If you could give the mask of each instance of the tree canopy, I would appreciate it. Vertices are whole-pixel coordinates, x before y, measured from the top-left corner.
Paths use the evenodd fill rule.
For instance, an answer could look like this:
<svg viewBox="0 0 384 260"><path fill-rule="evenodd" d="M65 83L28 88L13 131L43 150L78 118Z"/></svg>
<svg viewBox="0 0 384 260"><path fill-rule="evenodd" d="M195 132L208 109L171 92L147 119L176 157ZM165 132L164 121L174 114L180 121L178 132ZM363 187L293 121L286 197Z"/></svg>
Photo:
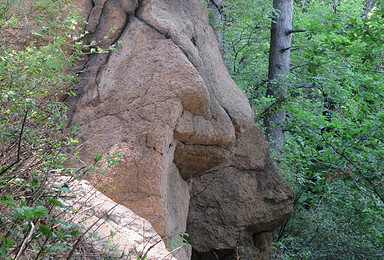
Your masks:
<svg viewBox="0 0 384 260"><path fill-rule="evenodd" d="M383 61L384 3L380 1L347 0L327 1L295 0L293 8L293 30L300 31L292 35L290 73L276 80L286 88L287 94L282 107L288 112L284 124L284 144L281 152L272 152L279 169L295 188L296 193L295 210L290 219L275 236L275 257L287 259L361 259L384 256L384 239L382 229L384 222L384 189L383 185L384 171L382 162L384 158L383 142L384 136L383 126L384 122L383 82L384 66ZM255 122L263 129L263 115L276 108L277 97L265 95L270 81L267 76L271 18L277 11L272 9L272 1L243 0L239 1L223 1L222 6L222 43L223 55L229 70L237 83L247 94L255 110Z"/></svg>

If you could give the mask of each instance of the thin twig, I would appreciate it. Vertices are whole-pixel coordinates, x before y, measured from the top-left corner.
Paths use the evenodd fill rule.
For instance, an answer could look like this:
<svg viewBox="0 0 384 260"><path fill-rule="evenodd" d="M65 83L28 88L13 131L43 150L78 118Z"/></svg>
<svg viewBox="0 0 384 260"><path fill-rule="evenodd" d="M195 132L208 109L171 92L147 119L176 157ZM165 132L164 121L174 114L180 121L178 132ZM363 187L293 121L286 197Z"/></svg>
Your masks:
<svg viewBox="0 0 384 260"><path fill-rule="evenodd" d="M279 98L264 109L262 112L255 116L254 122L256 122L261 118L268 112L273 108L276 106L281 104L286 98L285 97L281 97Z"/></svg>
<svg viewBox="0 0 384 260"><path fill-rule="evenodd" d="M26 122L28 113L28 109L25 113L24 118L22 124L21 130L19 136L18 144L17 157L16 161L4 169L0 172L0 177L3 174L15 165L21 160L20 158L21 148L22 138L24 130L24 129Z"/></svg>
<svg viewBox="0 0 384 260"><path fill-rule="evenodd" d="M171 251L166 255L162 258L162 260L167 259L165 258L171 255L173 256L173 253L179 250L185 246L183 245L184 246L180 246L176 248ZM157 243L161 241L162 240L159 241L154 245L152 247L156 245Z"/></svg>
<svg viewBox="0 0 384 260"><path fill-rule="evenodd" d="M118 206L123 202L131 196L129 195L120 200L119 202L106 212L87 229L77 240L75 244L67 257L67 260L70 260L72 257L76 249L79 245L84 236L103 218L106 216ZM105 218L105 219L101 225L105 223L108 219L109 218Z"/></svg>
<svg viewBox="0 0 384 260"><path fill-rule="evenodd" d="M15 259L15 260L19 260L25 249L26 243L30 240L35 228L35 224L34 226L33 222L30 222L31 226L31 229L28 235L24 240L21 246Z"/></svg>
<svg viewBox="0 0 384 260"><path fill-rule="evenodd" d="M350 158L345 155L345 149L343 152L339 152L334 145L333 145L328 141L326 139L323 134L322 132L321 135L325 143L330 146L335 153L339 155L350 163L359 173L366 181L368 181L371 186L374 193L378 196L380 200L384 203L384 198L377 190L374 184L371 180L364 176L364 175L362 171ZM353 177L352 179L357 187L361 190L354 179Z"/></svg>
<svg viewBox="0 0 384 260"><path fill-rule="evenodd" d="M286 30L285 34L288 35L294 33L302 32L306 32L308 30L302 29L292 29L290 30Z"/></svg>

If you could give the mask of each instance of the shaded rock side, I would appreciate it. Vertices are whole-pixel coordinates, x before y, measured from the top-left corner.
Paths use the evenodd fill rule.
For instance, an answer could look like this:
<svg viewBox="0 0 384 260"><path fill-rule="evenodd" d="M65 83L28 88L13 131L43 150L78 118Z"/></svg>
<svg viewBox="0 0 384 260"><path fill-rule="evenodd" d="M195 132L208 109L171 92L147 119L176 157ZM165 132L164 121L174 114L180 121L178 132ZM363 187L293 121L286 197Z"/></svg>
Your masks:
<svg viewBox="0 0 384 260"><path fill-rule="evenodd" d="M83 130L77 139L81 140L79 167L83 163L92 163L94 153L114 154L119 151L124 157L101 179L96 176L89 177L89 181L116 202L124 199L123 204L150 222L158 234L167 240L186 230L188 217L188 231L196 256L219 250L233 250L240 242L241 254L257 255L261 248L268 248L268 233L275 228L287 217L291 209L292 191L288 183L276 173L267 154L268 146L260 130L253 125L253 113L244 94L233 82L222 60L215 34L208 24L208 18L203 2L194 0L141 1L119 0L82 0L89 13L86 43L96 42L103 49L122 41L116 50L107 54L92 54L84 58L79 79L78 97L72 100L71 125L80 124ZM242 212L235 218L232 211ZM189 259L187 253L178 259ZM214 177L214 185L208 181ZM223 235L231 236L224 240Z"/></svg>
<svg viewBox="0 0 384 260"><path fill-rule="evenodd" d="M266 155L267 145L260 130L253 125L247 130L239 135L233 148L231 158L224 164L193 179L187 232L191 235L191 242L194 250L193 259L219 259L223 260L240 259L266 259L268 255L272 241L270 232L276 229L290 215L293 195L290 184L277 173L270 158Z"/></svg>

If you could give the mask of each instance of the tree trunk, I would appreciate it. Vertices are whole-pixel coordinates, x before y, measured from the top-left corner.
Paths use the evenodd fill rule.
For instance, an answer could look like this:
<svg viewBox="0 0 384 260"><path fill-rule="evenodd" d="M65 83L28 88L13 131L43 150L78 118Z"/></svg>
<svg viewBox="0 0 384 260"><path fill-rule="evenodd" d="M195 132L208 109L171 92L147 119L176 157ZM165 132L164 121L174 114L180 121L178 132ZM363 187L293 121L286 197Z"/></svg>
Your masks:
<svg viewBox="0 0 384 260"><path fill-rule="evenodd" d="M374 8L376 4L377 0L366 0L364 4L364 6L363 17L367 19L368 17L368 15L372 10Z"/></svg>
<svg viewBox="0 0 384 260"><path fill-rule="evenodd" d="M213 29L215 33L220 46L220 48L223 52L223 46L222 39L221 28L220 26L222 17L221 12L223 7L222 4L223 1L221 0L210 0L208 4L208 7L211 12L212 15L210 15L210 22Z"/></svg>
<svg viewBox="0 0 384 260"><path fill-rule="evenodd" d="M338 5L339 6L343 5L342 4L341 0L333 0L333 7L332 5L335 15L337 12Z"/></svg>
<svg viewBox="0 0 384 260"><path fill-rule="evenodd" d="M264 125L266 129L266 134L270 147L278 151L281 151L283 140L283 128L282 124L285 119L286 111L282 109L282 102L288 93L286 87L281 84L284 80L284 75L289 73L290 67L290 52L291 44L292 22L292 10L293 0L273 0L273 6L277 13L274 17L271 28L271 34L269 58L269 71L268 76L269 82L267 92L267 96L274 96L277 100L277 104L264 115Z"/></svg>

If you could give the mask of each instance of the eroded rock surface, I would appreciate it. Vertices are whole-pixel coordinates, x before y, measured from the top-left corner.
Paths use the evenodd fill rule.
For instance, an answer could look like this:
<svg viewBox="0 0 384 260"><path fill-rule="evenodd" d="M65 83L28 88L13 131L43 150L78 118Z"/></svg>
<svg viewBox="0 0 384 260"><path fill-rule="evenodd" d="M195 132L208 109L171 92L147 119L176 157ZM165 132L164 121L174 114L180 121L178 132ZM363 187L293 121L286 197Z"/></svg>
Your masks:
<svg viewBox="0 0 384 260"><path fill-rule="evenodd" d="M70 123L82 125L80 162L91 163L94 153L114 154L117 150L124 156L102 180L96 177L90 177L90 181L116 202L125 199L123 204L151 223L159 235L167 240L188 229L195 259L209 259L210 255L219 254L221 259L233 259L234 254L244 259L261 259L266 257L271 240L269 232L276 228L290 214L293 194L291 187L274 169L267 154L268 146L261 131L253 125L253 113L243 92L235 85L224 65L214 33L209 24L203 1L189 0L169 0L165 1L147 0L138 1L128 0L90 0L83 3L89 13L87 43L95 42L104 49L121 40L116 50L108 54L92 54L83 62L84 69L80 76L78 99L73 99L73 111ZM187 253L178 259L188 259Z"/></svg>
<svg viewBox="0 0 384 260"><path fill-rule="evenodd" d="M172 248L173 252L167 250L163 240L155 231L149 222L122 205L118 204L98 191L86 180L74 180L69 182L70 189L75 192L76 196L66 196L62 199L62 203L71 209L67 214L70 221L75 223L79 223L83 228L82 232L87 231L86 236L87 245L92 247L95 252L100 252L100 255L119 258L123 255L129 259L136 259L138 255L142 258L146 257L152 260L174 260L182 258L187 258L186 252L190 251L189 246L183 246L184 251L180 248ZM58 181L64 183L65 179Z"/></svg>

